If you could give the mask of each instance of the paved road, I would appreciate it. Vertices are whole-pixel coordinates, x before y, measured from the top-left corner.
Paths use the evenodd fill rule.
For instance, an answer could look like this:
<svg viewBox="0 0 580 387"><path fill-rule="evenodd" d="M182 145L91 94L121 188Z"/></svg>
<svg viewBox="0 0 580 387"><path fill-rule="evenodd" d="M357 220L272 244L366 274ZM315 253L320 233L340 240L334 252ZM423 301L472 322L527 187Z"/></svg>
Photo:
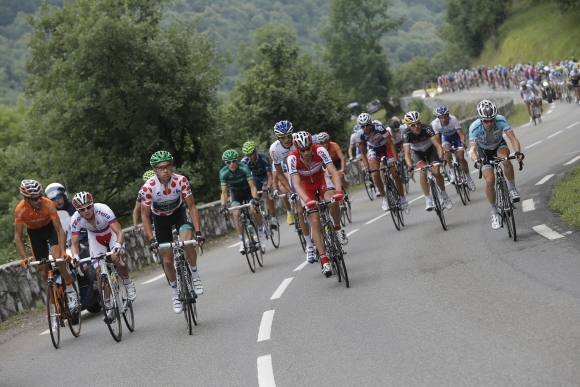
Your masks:
<svg viewBox="0 0 580 387"><path fill-rule="evenodd" d="M515 129L526 154L524 170L516 174L516 182L527 210L516 209L518 242L510 241L505 230L493 230L481 180L475 175L477 187L468 206L463 206L455 193L450 192L456 206L446 214L449 231L443 231L435 214L426 212L418 184L411 186L412 211L403 230L397 233L388 214L384 217L377 200L370 202L363 191L355 192L354 222L346 228L351 233L346 255L351 289L321 275L318 265L303 265L304 256L290 227L283 226L281 249L268 248L264 266L253 275L235 247L221 247L207 252L198 263L206 291L199 301L199 323L192 336L187 336L184 318L171 312L171 292L163 278L146 284L162 271L138 280L135 308L136 330L132 333L124 330L122 343L114 343L99 315L88 315L83 321L83 332L77 340L64 330L60 349L54 350L43 328L33 329L0 346L0 386L43 385L48 375L64 374L73 383L88 383L92 386L155 386L159 385L240 386L546 386L550 385L575 386L580 385L580 244L574 228L561 222L546 209L552 185L572 166L580 165L578 133L580 129L580 108L558 102L547 111L542 125L529 125ZM542 236L532 228L543 224L557 234ZM283 283L288 284L278 299L270 299Z"/></svg>

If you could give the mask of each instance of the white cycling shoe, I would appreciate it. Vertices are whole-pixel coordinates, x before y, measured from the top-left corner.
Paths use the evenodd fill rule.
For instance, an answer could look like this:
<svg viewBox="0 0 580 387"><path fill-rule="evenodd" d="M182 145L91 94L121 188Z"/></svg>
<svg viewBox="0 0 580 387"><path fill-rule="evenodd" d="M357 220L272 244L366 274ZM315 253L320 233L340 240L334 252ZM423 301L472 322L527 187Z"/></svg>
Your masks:
<svg viewBox="0 0 580 387"><path fill-rule="evenodd" d="M493 229L497 229L501 228L500 218L499 214L492 214L491 217L492 223L492 227Z"/></svg>
<svg viewBox="0 0 580 387"><path fill-rule="evenodd" d="M183 306L181 301L179 300L177 296L174 296L173 299L173 307L174 311L176 314L180 314L183 310Z"/></svg>

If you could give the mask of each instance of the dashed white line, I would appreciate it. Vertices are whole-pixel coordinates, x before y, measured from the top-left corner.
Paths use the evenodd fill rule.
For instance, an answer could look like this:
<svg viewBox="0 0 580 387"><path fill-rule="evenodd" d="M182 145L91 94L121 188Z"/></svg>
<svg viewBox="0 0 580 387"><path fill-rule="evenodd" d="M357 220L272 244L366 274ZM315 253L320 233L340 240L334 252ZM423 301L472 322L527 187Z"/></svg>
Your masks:
<svg viewBox="0 0 580 387"><path fill-rule="evenodd" d="M366 224L370 224L383 217L390 213L390 211L387 211L386 213L379 216L365 223Z"/></svg>
<svg viewBox="0 0 580 387"><path fill-rule="evenodd" d="M526 127L531 125L531 123L529 123L522 125L521 128Z"/></svg>
<svg viewBox="0 0 580 387"><path fill-rule="evenodd" d="M576 122L575 123L570 125L571 126L566 127L566 129L568 129L580 123L580 121Z"/></svg>
<svg viewBox="0 0 580 387"><path fill-rule="evenodd" d="M274 378L272 363L271 359L271 355L267 355L261 356L257 358L257 363L258 377L259 387L274 387L276 386Z"/></svg>
<svg viewBox="0 0 580 387"><path fill-rule="evenodd" d="M542 142L542 140L539 141L528 146L523 149L526 149L530 148Z"/></svg>
<svg viewBox="0 0 580 387"><path fill-rule="evenodd" d="M536 226L532 227L534 231L535 231L546 238L551 240L561 238L565 237L564 236L551 229L544 224Z"/></svg>
<svg viewBox="0 0 580 387"><path fill-rule="evenodd" d="M353 230L346 234L347 236L347 237L353 234L358 231L360 230L358 229L354 229L356 230Z"/></svg>
<svg viewBox="0 0 580 387"><path fill-rule="evenodd" d="M270 310L263 313L263 316L260 324L258 337L257 341L259 342L269 340L271 335L271 329L275 312L275 310Z"/></svg>
<svg viewBox="0 0 580 387"><path fill-rule="evenodd" d="M147 281L141 283L141 285L146 284L148 284L158 280L165 277L165 274L160 274L162 275L159 275Z"/></svg>
<svg viewBox="0 0 580 387"><path fill-rule="evenodd" d="M568 165L573 163L579 160L580 160L580 156L578 156L574 158L568 162L563 165Z"/></svg>
<svg viewBox="0 0 580 387"><path fill-rule="evenodd" d="M293 277L292 277L284 280L278 288L274 293L270 299L271 300L277 299L280 298L289 284L293 279Z"/></svg>
<svg viewBox="0 0 580 387"><path fill-rule="evenodd" d="M305 267L309 262L308 261L304 261L303 263L298 266L298 267L293 270L294 271L299 271Z"/></svg>
<svg viewBox="0 0 580 387"><path fill-rule="evenodd" d="M527 212L535 210L535 206L533 200L534 199L527 199L522 202L522 210L523 212Z"/></svg>
<svg viewBox="0 0 580 387"><path fill-rule="evenodd" d="M547 137L548 139L553 137L563 132L563 130L561 130Z"/></svg>
<svg viewBox="0 0 580 387"><path fill-rule="evenodd" d="M408 203L412 203L424 197L424 195L422 195L418 197L408 202Z"/></svg>
<svg viewBox="0 0 580 387"><path fill-rule="evenodd" d="M534 185L539 185L543 184L547 181L552 177L555 175L553 174L549 174L551 175L548 175L543 178Z"/></svg>
<svg viewBox="0 0 580 387"><path fill-rule="evenodd" d="M240 241L237 243L229 246L226 248L230 248L238 246L243 242L241 241Z"/></svg>
<svg viewBox="0 0 580 387"><path fill-rule="evenodd" d="M549 114L553 112L553 109L552 109L548 111L547 114Z"/></svg>

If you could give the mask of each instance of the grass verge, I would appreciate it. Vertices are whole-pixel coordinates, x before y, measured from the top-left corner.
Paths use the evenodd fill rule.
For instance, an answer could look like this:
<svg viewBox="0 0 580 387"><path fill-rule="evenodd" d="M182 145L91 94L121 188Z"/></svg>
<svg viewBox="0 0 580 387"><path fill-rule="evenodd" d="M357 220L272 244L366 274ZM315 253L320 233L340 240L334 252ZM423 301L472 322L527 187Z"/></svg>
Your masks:
<svg viewBox="0 0 580 387"><path fill-rule="evenodd" d="M580 228L580 167L575 167L559 182L558 182L553 191L549 203L550 210L557 212L561 221L568 223Z"/></svg>
<svg viewBox="0 0 580 387"><path fill-rule="evenodd" d="M509 116L508 120L512 128L514 128L522 125L528 123L530 118L528 114L527 109L525 104L514 104L514 112Z"/></svg>

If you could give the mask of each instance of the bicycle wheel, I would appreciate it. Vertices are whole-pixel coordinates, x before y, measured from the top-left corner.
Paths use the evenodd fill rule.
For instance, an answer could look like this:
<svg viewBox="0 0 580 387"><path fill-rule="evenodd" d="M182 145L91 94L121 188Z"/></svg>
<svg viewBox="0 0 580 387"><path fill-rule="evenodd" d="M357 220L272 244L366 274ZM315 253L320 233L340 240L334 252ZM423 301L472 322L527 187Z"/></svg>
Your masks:
<svg viewBox="0 0 580 387"><path fill-rule="evenodd" d="M341 274L339 270L338 263L336 259L335 245L334 240L336 236L332 222L327 222L329 223L324 224L322 228L324 239L326 254L330 262L332 268L332 272L337 278L338 282L341 282L342 280ZM320 261L321 265L322 267L322 261Z"/></svg>
<svg viewBox="0 0 580 387"><path fill-rule="evenodd" d="M120 342L122 337L122 328L116 296L107 275L102 274L100 278L101 299L105 321L112 336L115 341ZM106 304L107 293L110 300L108 307ZM108 317L109 313L112 317L110 320Z"/></svg>
<svg viewBox="0 0 580 387"><path fill-rule="evenodd" d="M333 234L334 248L334 255L336 263L337 269L337 276L339 282L344 281L346 287L349 288L349 281L346 266L344 260L344 256L342 248L337 238L336 233Z"/></svg>
<svg viewBox="0 0 580 387"><path fill-rule="evenodd" d="M365 176L364 183L366 192L370 200L372 201L374 200L375 192L376 189L370 178L370 175L369 177Z"/></svg>
<svg viewBox="0 0 580 387"><path fill-rule="evenodd" d="M460 197L463 204L466 205L467 203L467 197L466 199L465 194L464 187L465 189L466 179L462 167L458 165L460 164L456 164L454 169L453 172L455 180L454 183L456 190Z"/></svg>
<svg viewBox="0 0 580 387"><path fill-rule="evenodd" d="M122 302L123 318L127 327L131 333L134 331L134 315L132 306L132 302L128 298L128 294L127 290L125 286L122 282L119 282L120 286L119 285L120 294ZM122 278L120 276L116 276L118 281L122 281Z"/></svg>
<svg viewBox="0 0 580 387"><path fill-rule="evenodd" d="M180 262L178 272L177 274L180 278L179 282L181 286L179 292L183 307L183 312L187 327L188 333L191 336L194 323L193 318L193 314L191 310L191 300L193 291L193 283L189 266L186 262Z"/></svg>
<svg viewBox="0 0 580 387"><path fill-rule="evenodd" d="M277 225L275 229L271 229L269 230L270 236L272 243L275 248L279 248L280 244L280 228L279 224Z"/></svg>
<svg viewBox="0 0 580 387"><path fill-rule="evenodd" d="M397 214L400 209L397 199L399 195L395 187L394 189L394 184L390 177L387 175L385 176L386 186L386 195L389 206L391 217L395 226L399 232L401 227L399 215ZM397 192L395 196L394 192Z"/></svg>
<svg viewBox="0 0 580 387"><path fill-rule="evenodd" d="M249 221L252 228L251 232L251 236L253 243L255 247L254 251L255 257L260 267L263 267L263 254L265 250L262 249L260 241L258 235L258 228L254 223L253 221Z"/></svg>
<svg viewBox="0 0 580 387"><path fill-rule="evenodd" d="M340 222L343 227L346 226L346 212L344 200L340 202L339 202L340 220Z"/></svg>
<svg viewBox="0 0 580 387"><path fill-rule="evenodd" d="M510 200L508 191L507 184L503 179L498 186L500 192L498 192L498 196L501 195L501 204L502 208L501 212L502 214L503 222L505 222L509 237L516 241L517 238L515 226L515 221L513 213L513 205Z"/></svg>
<svg viewBox="0 0 580 387"><path fill-rule="evenodd" d="M54 282L48 282L47 284L46 297L47 315L49 330L52 342L54 347L58 349L60 344L60 317L56 303L60 302L56 295L56 286Z"/></svg>
<svg viewBox="0 0 580 387"><path fill-rule="evenodd" d="M254 245L253 241L248 233L248 225L242 225L242 243L244 246L245 255L250 269L254 274L255 270L255 256L252 251L254 249Z"/></svg>
<svg viewBox="0 0 580 387"><path fill-rule="evenodd" d="M352 223L352 210L350 200L350 196L349 196L344 199L345 207L345 211L346 217L349 223Z"/></svg>
<svg viewBox="0 0 580 387"><path fill-rule="evenodd" d="M442 226L444 230L447 230L445 218L443 212L443 208L442 204L440 200L440 195L439 188L436 184L434 180L435 179L430 180L430 181L432 200L435 206L435 209L438 216L440 220Z"/></svg>
<svg viewBox="0 0 580 387"><path fill-rule="evenodd" d="M72 284L74 291L75 296L77 300L77 306L74 310L70 310L67 303L65 301L67 315L68 323L69 328L74 337L79 337L81 330L81 321L80 304L81 306L80 300L77 282L73 280Z"/></svg>
<svg viewBox="0 0 580 387"><path fill-rule="evenodd" d="M409 194L409 187L410 179L408 175L408 167L406 163L407 162L402 162L401 165L401 169L400 176L402 176L403 181L404 189L407 194Z"/></svg>

